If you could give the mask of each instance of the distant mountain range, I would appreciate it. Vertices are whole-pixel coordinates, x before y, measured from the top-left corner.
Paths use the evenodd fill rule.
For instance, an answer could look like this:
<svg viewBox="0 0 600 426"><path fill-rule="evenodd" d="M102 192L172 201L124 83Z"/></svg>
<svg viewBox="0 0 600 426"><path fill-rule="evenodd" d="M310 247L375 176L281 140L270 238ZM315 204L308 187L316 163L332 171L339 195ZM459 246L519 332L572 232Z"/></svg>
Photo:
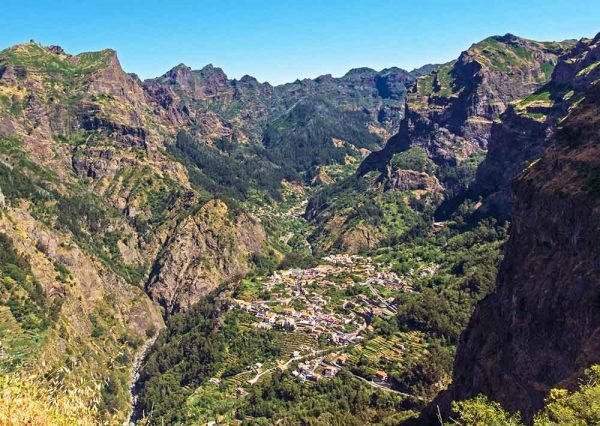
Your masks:
<svg viewBox="0 0 600 426"><path fill-rule="evenodd" d="M264 332L262 348L244 340L244 325L228 322L229 303L245 277L264 279L278 269L307 268L328 254L362 254L411 283L412 290L385 294L386 302L395 306L392 316L364 312L364 342L392 341L403 333L420 333L419 354L405 365L396 360L360 358L330 387L299 388L282 368L273 389L227 405L237 421L283 422L289 409L289 421L328 422L314 402L335 394L355 395L365 410L335 405L348 424L376 422L395 411L394 421L435 422L437 416L463 416L452 402L484 395L529 424L544 407L551 388L564 387L575 392L584 370L600 362L598 299L598 171L600 38L541 43L509 34L478 41L451 62L411 70L357 68L336 79L330 75L273 86L247 75L234 81L213 64L195 71L181 63L160 77L143 81L123 71L113 49L70 55L59 47L29 42L0 51L0 370L8 379L0 382L4 398L0 410L17 414L13 423L88 424L121 424L132 411L132 392L141 392L135 415L152 411L152 398L161 393L170 406L159 413L163 422L175 413L200 412L193 393L214 371L216 361L209 356L237 345L236 367L255 364L249 353L282 352L272 332ZM390 374L393 397L353 377L371 370ZM353 288L329 297L352 298L370 288ZM312 403L300 407L297 391ZM134 365L140 382L131 383ZM146 350L155 364L144 364ZM268 297L254 288L252 297ZM330 277L333 282L356 278ZM448 362L456 349L454 368Z"/></svg>

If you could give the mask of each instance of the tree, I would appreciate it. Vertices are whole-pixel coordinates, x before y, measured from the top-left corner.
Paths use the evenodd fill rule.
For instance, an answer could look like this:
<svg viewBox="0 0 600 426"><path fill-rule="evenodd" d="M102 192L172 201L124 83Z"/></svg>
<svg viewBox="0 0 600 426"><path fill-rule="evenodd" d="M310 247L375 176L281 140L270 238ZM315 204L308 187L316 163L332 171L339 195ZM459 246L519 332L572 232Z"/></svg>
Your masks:
<svg viewBox="0 0 600 426"><path fill-rule="evenodd" d="M458 417L454 419L455 423L464 426L523 426L519 414L512 415L506 412L498 402L488 400L485 395L479 395L473 399L457 402L453 402L452 406Z"/></svg>

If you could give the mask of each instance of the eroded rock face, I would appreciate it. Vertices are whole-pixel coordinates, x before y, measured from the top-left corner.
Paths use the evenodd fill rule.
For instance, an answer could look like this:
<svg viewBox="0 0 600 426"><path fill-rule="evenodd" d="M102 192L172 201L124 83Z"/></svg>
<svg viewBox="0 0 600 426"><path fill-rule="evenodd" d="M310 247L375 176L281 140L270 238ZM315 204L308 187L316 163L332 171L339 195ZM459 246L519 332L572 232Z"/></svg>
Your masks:
<svg viewBox="0 0 600 426"><path fill-rule="evenodd" d="M154 265L146 286L148 292L164 309L167 315L189 307L224 281L249 272L249 258L251 254L261 252L266 236L260 224L243 214L235 214L221 201L216 200L206 203L197 213L186 217L171 231Z"/></svg>
<svg viewBox="0 0 600 426"><path fill-rule="evenodd" d="M362 120L372 128L372 133L387 135L396 132L403 113L404 101L407 89L414 81L414 77L406 71L398 68L391 68L378 71L366 68L353 69L339 79L326 74L313 80L307 79L272 87L269 83L260 83L254 78L247 75L238 80L230 80L220 68L209 65L197 71L180 64L160 77L143 82L147 93L162 107L172 110L172 115L183 119L188 118L214 129L207 120L215 121L209 114L216 113L220 121L217 127L235 129L235 134L222 135L218 132L200 132L196 135L207 137L212 140L226 139L252 143L261 143L267 124L295 107L300 100L313 102L325 99L337 111L350 111L363 113ZM310 125L311 117L305 117L303 125Z"/></svg>
<svg viewBox="0 0 600 426"><path fill-rule="evenodd" d="M250 256L261 251L266 237L261 224L243 213L232 214L221 201L204 204L189 182L185 167L166 153L167 144L174 140L178 129L197 125L179 102L178 94L167 85L153 84L145 85L135 76L123 72L114 50L68 55L58 47L47 47L31 42L0 51L0 181L0 233L7 236L14 251L31 263L31 279L39 282L39 293L32 297L25 288L21 297L52 309L47 328L36 345L45 362L40 371L51 373L69 364L70 376L92 389L84 397L99 402L106 388L95 383L111 383L117 395L128 390L124 373L142 343L164 325L159 304L169 300L169 313L188 307L221 282L250 270ZM128 408L126 400L120 397L98 420L111 423L122 421ZM229 130L211 115L198 129L222 136ZM210 84L219 85L219 72L211 70ZM21 316L7 316L18 326ZM152 278L149 294L142 287ZM10 310L3 297L1 311Z"/></svg>
<svg viewBox="0 0 600 426"><path fill-rule="evenodd" d="M511 183L530 163L540 158L545 150L553 140L556 129L573 104L580 100L585 90L594 81L600 78L600 67L594 65L600 61L600 34L591 40L587 39L582 40L570 51L559 59L550 82L534 93L511 105L498 122L492 126L487 157L478 169L476 178L469 190L471 198L484 198L478 213L486 216L490 215L502 220L510 218L512 202Z"/></svg>
<svg viewBox="0 0 600 426"><path fill-rule="evenodd" d="M389 139L382 150L372 152L361 163L352 187L342 186L337 190L318 194L308 203L306 216L318 224L311 240L330 242L330 235L365 235L352 229L356 222L341 221L339 213L329 211L336 198L362 198L354 195L357 189L374 203L382 190L418 191L427 190L427 204L437 210L448 210L457 196L462 195L475 176L475 168L487 149L495 120L509 108L512 101L530 93L548 82L551 71L563 51L573 46L575 42L545 43L522 39L511 35L491 37L473 45L456 60L436 67L430 74L419 76L407 95L404 116L397 133ZM395 154L407 151L418 147L436 165L429 172L431 176L417 175L410 171L394 170L392 162ZM500 166L494 173L511 173ZM345 228L333 233L336 224ZM370 174L378 175L377 179L367 179ZM385 240L380 236L369 241ZM503 206L504 198L497 202Z"/></svg>
<svg viewBox="0 0 600 426"><path fill-rule="evenodd" d="M389 178L386 183L388 189L392 189L400 191L412 191L417 190L432 191L441 193L443 189L436 178L431 176L424 172L420 172L409 170L398 169L391 173Z"/></svg>
<svg viewBox="0 0 600 426"><path fill-rule="evenodd" d="M597 79L584 93L585 98L571 111L556 134L554 143L537 162L526 170L515 183L512 228L497 281L497 290L478 305L467 328L461 337L455 361L452 385L435 400L422 419L434 422L437 405L447 415L451 400L461 400L483 393L512 412L520 411L525 421L530 423L535 412L542 408L549 389L556 387L574 388L584 369L600 361L600 265L597 244L600 239L600 195L599 191L600 149L600 87Z"/></svg>
<svg viewBox="0 0 600 426"><path fill-rule="evenodd" d="M390 139L383 151L371 154L362 164L359 173L363 174L371 170L383 171L394 153L406 150L413 145L423 147L433 161L439 164L452 164L459 163L474 154L486 149L493 121L506 110L510 102L534 91L549 80L548 70L556 64L558 55L573 43L568 42L555 44L536 42L509 35L492 37L476 44L461 54L457 60L441 66L431 74L419 78L409 93L405 108L405 116L397 136Z"/></svg>

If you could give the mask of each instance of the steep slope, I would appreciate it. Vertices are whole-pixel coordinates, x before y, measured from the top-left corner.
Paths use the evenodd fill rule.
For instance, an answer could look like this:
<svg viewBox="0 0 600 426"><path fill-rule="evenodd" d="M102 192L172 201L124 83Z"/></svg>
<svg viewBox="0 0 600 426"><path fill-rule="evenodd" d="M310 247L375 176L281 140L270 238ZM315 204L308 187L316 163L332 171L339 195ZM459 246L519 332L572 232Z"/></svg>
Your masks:
<svg viewBox="0 0 600 426"><path fill-rule="evenodd" d="M600 206L598 192L598 171L600 167L600 153L598 143L600 135L600 80L598 75L587 81L588 87L558 128L553 145L519 177L514 186L513 222L510 237L497 281L497 290L479 304L459 344L455 361L452 385L434 401L428 413L432 422L438 405L447 415L449 401L469 398L481 393L500 403L511 412L520 411L525 421L530 422L535 412L542 408L548 391L553 387L575 388L584 369L600 360L598 300L600 288L597 246L600 226ZM570 76L576 79L597 68L597 60ZM577 61L568 61L564 67L574 71ZM567 75L558 67L555 77L559 79ZM585 50L590 41L585 41L578 48Z"/></svg>
<svg viewBox="0 0 600 426"><path fill-rule="evenodd" d="M590 83L599 77L600 69L597 65L600 60L600 37L596 36L593 40L583 39L567 54L560 58L552 77L551 81L530 95L510 105L508 109L492 127L487 157L478 169L476 178L466 196L472 199L483 198L478 213L482 215L492 215L500 219L509 218L511 211L511 182L530 163L539 158L553 138L556 128L572 106L581 100L582 93Z"/></svg>
<svg viewBox="0 0 600 426"><path fill-rule="evenodd" d="M22 369L40 376L42 381L57 383L56 389L78 390L83 407L95 407L98 417L114 424L123 420L129 407L129 369L143 342L164 325L160 310L143 291L153 264L166 264L184 248L172 243L172 235L193 239L194 244L186 247L186 256L206 272L195 278L196 292L183 291L169 301L183 308L237 271L251 269L251 255L261 253L265 235L260 223L242 211L227 212L205 192L200 194L189 182L185 167L171 158L164 141L175 140L174 115L166 108L159 113L137 77L124 73L114 51L108 50L72 56L57 47L28 43L0 51L0 232L3 260L0 293L2 371L10 372ZM215 255L207 256L203 247L216 240L219 244L211 249L228 252L236 267L231 267ZM223 224L216 228L205 227L199 210L207 217L218 215ZM152 280L152 295L161 303L163 281ZM186 281L197 269L180 272L179 279ZM185 225L195 219L198 228L193 232ZM246 249L238 240L253 241Z"/></svg>
<svg viewBox="0 0 600 426"><path fill-rule="evenodd" d="M310 203L306 215L317 223L317 230L313 236L314 241L325 248L349 246L348 240L355 240L358 227L364 228L359 234L372 236L351 245L354 250L374 247L389 239L390 230L383 227L363 222L358 224L350 219L356 215L356 209L365 204L375 204L385 211L384 192L396 191L405 193L406 205L418 205L421 211L434 208L443 200L466 188L474 176L476 167L485 153L493 122L508 106L510 102L530 93L548 81L559 54L574 42L546 43L523 39L509 35L491 37L473 45L456 60L440 66L429 75L419 77L407 97L404 116L398 133L389 140L383 150L371 153L361 164L356 175L352 180L318 194ZM348 206L340 206L337 199L350 199ZM424 160L432 162L427 171L423 169ZM366 187L372 195L366 194L359 187ZM423 173L418 176L408 171Z"/></svg>
<svg viewBox="0 0 600 426"><path fill-rule="evenodd" d="M222 70L211 65L196 71L181 64L158 78L144 82L144 87L157 104L167 109L174 121L184 125L191 135L219 148L223 155L237 155L254 161L258 158L265 158L282 169L284 177L301 182L312 177L316 167L329 164L345 164L348 157L353 157L358 161L372 150L379 149L390 134L396 132L401 119L407 87L413 84L414 78L410 73L395 67L378 72L367 68L353 69L341 78L324 75L313 80L305 79L274 87L267 83L261 83L247 75L238 80L229 80Z"/></svg>
<svg viewBox="0 0 600 426"><path fill-rule="evenodd" d="M398 135L389 142L381 153L374 154L362 164L360 174L372 169L383 171L393 153L404 150L411 146L422 146L437 164L457 164L486 147L492 122L507 108L509 102L527 95L548 81L559 55L574 42L548 43L527 40L508 34L488 38L472 46L460 55L457 60L441 66L431 74L418 79L407 100L405 119Z"/></svg>
<svg viewBox="0 0 600 426"><path fill-rule="evenodd" d="M222 282L247 274L250 270L248 259L252 253L260 253L262 249L261 245L266 239L265 232L259 223L242 214L232 215L225 203L219 200L206 202L196 213L185 217L170 233L152 269L146 288L152 298L161 304L169 314L189 308ZM235 241L236 245L231 245L231 241Z"/></svg>

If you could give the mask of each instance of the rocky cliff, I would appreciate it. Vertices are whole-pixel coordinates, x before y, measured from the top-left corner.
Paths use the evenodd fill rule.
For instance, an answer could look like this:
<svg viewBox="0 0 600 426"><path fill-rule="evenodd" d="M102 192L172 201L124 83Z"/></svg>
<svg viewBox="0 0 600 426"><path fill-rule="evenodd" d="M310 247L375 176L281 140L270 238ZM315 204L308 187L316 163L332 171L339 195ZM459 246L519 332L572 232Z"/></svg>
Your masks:
<svg viewBox="0 0 600 426"><path fill-rule="evenodd" d="M168 315L182 310L186 310L221 283L246 274L250 271L249 260L252 254L261 252L266 241L265 231L256 220L242 213L232 213L226 204L219 200L206 202L197 212L185 217L170 232L154 264L145 288L153 299L160 303Z"/></svg>
<svg viewBox="0 0 600 426"><path fill-rule="evenodd" d="M598 172L600 168L600 80L597 76L586 80L587 87L558 127L550 148L521 174L514 185L513 223L502 266L497 279L497 290L479 304L460 340L455 360L453 381L448 391L442 393L433 403L423 420L433 422L438 405L444 414L448 414L450 401L469 398L481 393L500 403L511 412L520 411L525 421L530 422L535 412L542 408L547 393L551 387L575 388L585 368L600 361L600 318L598 307L600 288L597 242L600 237L600 199L598 191ZM568 60L555 73L555 78L560 81L564 76L562 69L579 69L569 77L576 79L588 74L598 67L597 58L583 68L576 66L577 61ZM588 47L595 42L583 41L577 48L579 52L587 51L590 59L594 57Z"/></svg>
<svg viewBox="0 0 600 426"><path fill-rule="evenodd" d="M583 39L571 50L560 58L553 73L551 81L526 97L510 104L507 110L492 127L486 159L477 170L476 178L469 189L469 197L475 199L481 197L483 202L479 209L480 215L492 215L500 219L507 219L511 213L511 182L529 164L539 158L551 142L562 119L568 114L570 107L580 101L586 88L600 76L600 69L597 65L600 60L600 36L593 39Z"/></svg>
<svg viewBox="0 0 600 426"><path fill-rule="evenodd" d="M422 146L432 160L439 164L449 163L454 164L460 163L475 153L486 149L493 121L507 108L510 102L531 93L549 80L550 75L559 55L572 46L573 42L546 43L527 40L508 34L488 38L472 46L461 54L457 60L443 65L428 75L418 78L408 96L405 108L405 118L402 123L398 135L390 140L383 151L373 154L362 163L359 173L365 173L370 170L384 171L392 155L396 152L405 150L412 146Z"/></svg>
<svg viewBox="0 0 600 426"><path fill-rule="evenodd" d="M384 193L392 191L403 192L406 208L401 208L403 222L413 227L423 225L412 218L421 214L406 214L417 209L435 209L446 199L452 199L466 189L475 176L475 171L486 152L494 122L509 106L511 102L534 91L548 82L559 55L574 45L574 41L556 42L539 42L508 35L487 38L462 52L457 60L438 66L429 74L419 77L407 95L404 118L400 123L398 133L389 139L384 149L372 153L363 160L352 182L348 181L319 193L311 200L307 208L307 217L316 223L317 227L312 237L315 245L325 249L348 247L354 250L376 247L390 240L395 220L389 220L390 226L354 220L366 204L379 206L382 211L389 210ZM408 190L404 188L415 188L415 175L401 170L415 170L430 176L420 176L418 185L427 191ZM339 199L352 199L341 206ZM432 164L421 170L425 160Z"/></svg>
<svg viewBox="0 0 600 426"><path fill-rule="evenodd" d="M45 379L58 381L63 388L81 391L82 404L98 407L98 417L114 424L123 420L129 405L129 366L144 341L164 326L160 309L143 289L153 265L163 265L149 295L161 303L161 294L167 291L169 280L161 281L166 266L185 249L185 257L196 266L177 273L182 281L194 275L195 288L177 296L177 308L183 308L231 276L251 269L250 256L261 251L265 233L260 223L241 212L236 219L225 220L222 203L216 203L190 183L185 167L167 154L167 146L177 133L174 123L183 122L177 110L162 107L136 76L123 72L114 50L70 55L59 48L27 43L0 52L0 185L3 195L0 216L1 257L0 278L0 313L3 325L0 331L0 370L9 372L24 367ZM183 247L173 242L178 239L192 239L194 244Z"/></svg>
<svg viewBox="0 0 600 426"><path fill-rule="evenodd" d="M144 82L145 89L157 106L166 110L173 122L181 124L192 136L221 149L226 141L228 152L248 158L264 147L261 155L281 168L287 179L310 182L310 177L318 172L318 167L332 163L345 164L348 156L358 161L371 150L380 149L389 135L397 131L402 115L407 88L413 83L414 77L406 71L396 68L385 69L379 72L366 68L355 69L338 78L327 75L276 86L259 82L251 76L230 80L221 69L209 65L197 71L181 64L159 77Z"/></svg>

